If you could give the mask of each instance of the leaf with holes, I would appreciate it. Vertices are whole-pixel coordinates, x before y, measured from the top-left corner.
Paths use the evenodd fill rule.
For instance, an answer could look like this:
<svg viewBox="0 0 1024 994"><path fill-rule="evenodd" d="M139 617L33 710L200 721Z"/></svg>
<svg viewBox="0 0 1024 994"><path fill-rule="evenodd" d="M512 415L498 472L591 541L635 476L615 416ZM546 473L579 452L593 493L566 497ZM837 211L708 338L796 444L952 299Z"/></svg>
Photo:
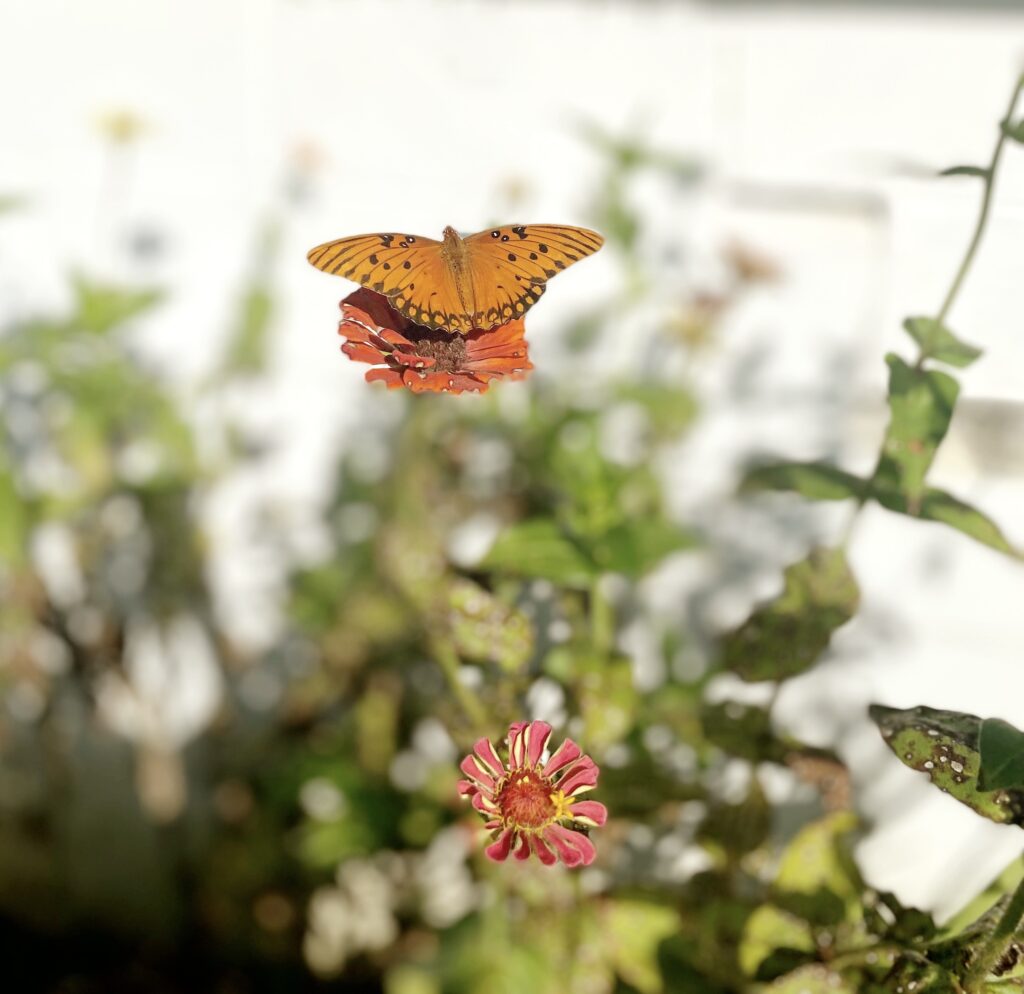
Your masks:
<svg viewBox="0 0 1024 994"><path fill-rule="evenodd" d="M877 493L894 493L906 497L911 513L918 513L925 490L925 478L938 447L947 432L959 389L956 380L942 372L911 367L896 355L890 354L885 358L890 368L889 391L890 420L883 444L882 455L872 483L872 490Z"/></svg>
<svg viewBox="0 0 1024 994"><path fill-rule="evenodd" d="M986 719L982 721L979 737L981 764L979 775L979 789L986 791L1004 789L1024 791L1024 733L1009 723L999 719Z"/></svg>
<svg viewBox="0 0 1024 994"><path fill-rule="evenodd" d="M983 353L981 349L960 340L949 328L932 318L924 317L909 317L903 322L903 327L920 348L924 358L931 358L959 368L968 367Z"/></svg>
<svg viewBox="0 0 1024 994"><path fill-rule="evenodd" d="M813 549L807 558L788 567L784 573L784 590L779 597L754 611L747 621L723 639L721 649L724 667L749 682L784 679L800 674L811 667L828 646L834 632L855 615L859 602L859 588L841 549Z"/></svg>
<svg viewBox="0 0 1024 994"><path fill-rule="evenodd" d="M741 493L754 493L762 491L792 491L810 499L819 500L842 500L859 497L866 489L867 481L825 462L775 462L752 467L746 473L740 485Z"/></svg>
<svg viewBox="0 0 1024 994"><path fill-rule="evenodd" d="M981 791L978 781L981 758L979 750L980 717L965 713L933 709L923 706L902 710L875 704L870 707L869 713L889 747L904 764L929 776L933 784L979 814L995 822L1024 825L1024 791L1004 789Z"/></svg>

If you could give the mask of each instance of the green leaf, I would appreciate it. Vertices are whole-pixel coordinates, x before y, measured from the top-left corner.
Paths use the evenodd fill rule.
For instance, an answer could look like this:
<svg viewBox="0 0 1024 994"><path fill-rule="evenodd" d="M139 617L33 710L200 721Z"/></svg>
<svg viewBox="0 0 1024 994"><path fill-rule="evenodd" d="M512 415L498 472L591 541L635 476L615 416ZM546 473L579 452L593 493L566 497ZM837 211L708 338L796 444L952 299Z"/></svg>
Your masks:
<svg viewBox="0 0 1024 994"><path fill-rule="evenodd" d="M986 179L990 176L990 171L988 168L970 165L957 165L940 171L938 174L940 177L959 176L968 176Z"/></svg>
<svg viewBox="0 0 1024 994"><path fill-rule="evenodd" d="M858 826L856 815L849 811L840 811L827 816L803 828L792 840L783 854L774 885L774 903L816 925L832 925L843 921L853 922L862 920L861 898L863 883L851 856L852 837Z"/></svg>
<svg viewBox="0 0 1024 994"><path fill-rule="evenodd" d="M904 328L922 350L922 355L959 368L968 367L983 353L981 349L960 340L944 325L930 317L908 317L903 324Z"/></svg>
<svg viewBox="0 0 1024 994"><path fill-rule="evenodd" d="M782 951L792 951L810 955L817 951L811 928L805 920L770 904L763 904L754 910L746 923L738 952L739 964L744 973L751 978L763 974L762 965Z"/></svg>
<svg viewBox="0 0 1024 994"><path fill-rule="evenodd" d="M75 324L85 330L97 334L103 334L151 309L164 298L164 291L157 289L127 289L105 284L95 283L82 276L75 276L72 281L76 302Z"/></svg>
<svg viewBox="0 0 1024 994"><path fill-rule="evenodd" d="M827 647L834 632L855 614L859 604L859 588L841 549L818 548L811 551L807 558L788 567L784 573L784 591L779 597L757 609L739 628L724 637L721 647L723 666L746 681L782 680L800 674L811 667Z"/></svg>
<svg viewBox="0 0 1024 994"><path fill-rule="evenodd" d="M781 762L787 751L787 746L774 734L770 713L767 709L734 701L726 701L717 703L704 702L701 708L700 719L706 741L733 756L755 762L769 761Z"/></svg>
<svg viewBox="0 0 1024 994"><path fill-rule="evenodd" d="M655 567L669 554L696 545L693 534L671 522L658 517L647 517L628 520L612 528L601 538L589 542L594 559L601 568L635 579L640 577Z"/></svg>
<svg viewBox="0 0 1024 994"><path fill-rule="evenodd" d="M980 727L979 744L981 763L978 781L980 790L989 791L1000 789L1024 790L1024 733L1012 725L999 719L984 719Z"/></svg>
<svg viewBox="0 0 1024 994"><path fill-rule="evenodd" d="M898 356L890 354L885 358L890 368L889 391L890 421L883 444L882 455L872 483L872 490L899 494L907 498L907 506L915 512L919 509L925 490L925 478L939 444L947 432L959 389L955 379L943 372L910 367Z"/></svg>
<svg viewBox="0 0 1024 994"><path fill-rule="evenodd" d="M756 466L748 470L740 484L741 493L751 493L768 490L775 491L794 491L809 499L822 500L842 500L860 497L868 482L825 462L778 462Z"/></svg>
<svg viewBox="0 0 1024 994"><path fill-rule="evenodd" d="M954 994L963 990L951 974L940 966L930 962L920 955L903 955L895 963L890 973L886 976L882 990L896 994L906 994L909 990L915 994Z"/></svg>
<svg viewBox="0 0 1024 994"><path fill-rule="evenodd" d="M645 410L654 433L660 438L667 439L676 437L693 422L698 412L698 404L694 395L678 384L669 385L654 383L625 383L616 387L615 394L620 400L638 404Z"/></svg>
<svg viewBox="0 0 1024 994"><path fill-rule="evenodd" d="M1004 135L1011 140L1024 143L1024 117L1016 122L1012 122L1008 120L1001 122L1000 127Z"/></svg>
<svg viewBox="0 0 1024 994"><path fill-rule="evenodd" d="M658 964L658 948L662 941L677 933L680 927L679 915L674 909L639 900L621 899L612 901L602 916L602 934L606 943L607 953L619 977L641 994L659 994L664 988Z"/></svg>
<svg viewBox="0 0 1024 994"><path fill-rule="evenodd" d="M482 569L528 577L548 579L571 587L587 588L600 571L585 553L550 519L539 518L517 523L505 529L498 537L481 564Z"/></svg>
<svg viewBox="0 0 1024 994"><path fill-rule="evenodd" d="M919 504L914 508L906 496L883 489L876 491L873 495L880 504L890 510L910 516L945 524L998 551L1016 558L1022 558L1021 550L1012 545L995 523L979 510L936 488L927 488Z"/></svg>
<svg viewBox="0 0 1024 994"><path fill-rule="evenodd" d="M449 623L452 638L459 655L467 659L493 662L508 672L519 672L524 669L533 652L533 630L525 616L470 580L459 578L451 581L449 592Z"/></svg>
<svg viewBox="0 0 1024 994"><path fill-rule="evenodd" d="M709 802L706 813L697 830L697 839L710 851L718 850L723 851L736 859L759 848L767 840L771 825L771 808L759 781L754 777L746 797L738 803L729 803L722 801Z"/></svg>
<svg viewBox="0 0 1024 994"><path fill-rule="evenodd" d="M995 822L1024 825L1024 791L1001 789L982 792L977 781L980 765L979 738L981 719L968 713L932 709L924 706L902 710L875 704L870 707L869 713L889 747L904 764L928 775L932 783L979 814Z"/></svg>
<svg viewBox="0 0 1024 994"><path fill-rule="evenodd" d="M766 993L777 994L862 994L861 988L852 981L847 981L839 972L820 964L808 964L780 978L764 989Z"/></svg>

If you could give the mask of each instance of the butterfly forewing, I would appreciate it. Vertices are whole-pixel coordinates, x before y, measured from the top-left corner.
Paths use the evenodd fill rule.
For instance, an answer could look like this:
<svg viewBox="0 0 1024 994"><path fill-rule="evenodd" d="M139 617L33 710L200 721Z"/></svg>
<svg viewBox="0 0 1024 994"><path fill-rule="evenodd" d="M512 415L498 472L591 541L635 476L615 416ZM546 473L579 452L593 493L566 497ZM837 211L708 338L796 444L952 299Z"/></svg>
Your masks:
<svg viewBox="0 0 1024 994"><path fill-rule="evenodd" d="M349 279L388 297L393 305L406 317L422 326L466 333L475 328L488 329L522 316L543 294L546 281L580 259L597 251L604 242L600 234L580 228L552 225L513 225L472 234L461 242L465 252L445 255L445 243L418 236L384 233L347 237L323 244L308 252L308 261L320 270Z"/></svg>
<svg viewBox="0 0 1024 994"><path fill-rule="evenodd" d="M307 257L310 263L323 271L346 278L387 296L401 313L416 323L435 328L447 328L453 316L462 312L451 275L440 254L442 243L428 238L398 234L381 233L347 237L326 243L311 250Z"/></svg>
<svg viewBox="0 0 1024 994"><path fill-rule="evenodd" d="M602 236L586 229L553 225L514 225L480 232L465 238L473 280L475 302L474 327L488 328L524 314L542 295L547 281L577 261L597 251L603 243Z"/></svg>

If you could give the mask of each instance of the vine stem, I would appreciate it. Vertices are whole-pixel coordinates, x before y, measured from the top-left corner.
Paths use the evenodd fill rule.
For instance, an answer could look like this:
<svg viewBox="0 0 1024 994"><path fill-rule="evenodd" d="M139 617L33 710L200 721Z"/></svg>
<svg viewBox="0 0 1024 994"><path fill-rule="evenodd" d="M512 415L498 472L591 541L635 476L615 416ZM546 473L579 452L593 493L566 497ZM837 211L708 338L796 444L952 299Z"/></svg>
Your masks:
<svg viewBox="0 0 1024 994"><path fill-rule="evenodd" d="M939 325L943 324L957 297L964 281L971 268L985 231L989 216L997 170L1007 136L1003 127L1011 121L1024 87L1024 73L1017 80L1006 113L1000 122L999 133L989 164L984 173L984 187L980 210L973 234L963 257L934 320ZM861 513L870 496L866 492L861 494L843 533L840 544L843 549L848 548ZM921 370L927 357L922 346L914 367Z"/></svg>
<svg viewBox="0 0 1024 994"><path fill-rule="evenodd" d="M972 263L983 236L989 214L997 169L1007 137L1003 125L1009 123L1013 116L1024 85L1024 73L1018 79L1006 113L1000 124L999 135L984 180L984 189L981 208L975 230L964 257L935 319L938 324L943 323L955 300Z"/></svg>
<svg viewBox="0 0 1024 994"><path fill-rule="evenodd" d="M963 978L964 990L970 994L980 994L984 991L986 979L1005 954L1014 938L1024 916L1024 878L1019 883L994 930L979 950Z"/></svg>
<svg viewBox="0 0 1024 994"><path fill-rule="evenodd" d="M440 666L459 704L474 730L474 734L480 733L487 727L487 717L483 705L477 695L459 678L460 660L455 648L447 637L435 634L430 643L434 657Z"/></svg>

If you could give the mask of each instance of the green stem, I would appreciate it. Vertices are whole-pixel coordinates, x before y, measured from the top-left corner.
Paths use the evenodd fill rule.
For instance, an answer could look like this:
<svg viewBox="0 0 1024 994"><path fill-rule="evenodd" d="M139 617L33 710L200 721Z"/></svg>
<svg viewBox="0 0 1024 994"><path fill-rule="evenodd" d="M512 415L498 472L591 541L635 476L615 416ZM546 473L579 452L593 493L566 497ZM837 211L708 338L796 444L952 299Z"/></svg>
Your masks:
<svg viewBox="0 0 1024 994"><path fill-rule="evenodd" d="M1006 139L1002 124L1009 122L1012 118L1024 84L1024 74L1018 79L1006 114L1000 124L999 134L984 181L984 190L981 208L973 236L960 266L948 291L936 318L937 323L942 324L951 308L972 263L984 233L989 213L997 168Z"/></svg>
<svg viewBox="0 0 1024 994"><path fill-rule="evenodd" d="M1000 123L999 134L988 166L985 172L983 197L975 229L964 256L935 318L936 323L943 324L973 263L988 221L997 171L1006 139L1002 124L1010 122L1015 112L1017 104L1024 87L1024 73L1017 80L1006 114ZM861 495L841 538L841 548L848 548L855 525L870 495L867 491ZM928 357L922 348L914 367L920 370ZM881 461L881 453L872 478L877 474Z"/></svg>
<svg viewBox="0 0 1024 994"><path fill-rule="evenodd" d="M614 646L615 620L613 607L601 588L601 577L597 576L591 583L589 594L589 604L591 639L596 650L603 656L609 655Z"/></svg>
<svg viewBox="0 0 1024 994"><path fill-rule="evenodd" d="M994 930L975 956L963 980L964 989L970 994L980 994L984 990L986 979L1005 954L1013 940L1024 916L1024 879L1019 883Z"/></svg>
<svg viewBox="0 0 1024 994"><path fill-rule="evenodd" d="M456 650L447 636L435 635L430 642L433 655L440 666L459 704L473 729L474 734L481 734L487 729L487 716L484 708L477 695L459 677L460 661Z"/></svg>

